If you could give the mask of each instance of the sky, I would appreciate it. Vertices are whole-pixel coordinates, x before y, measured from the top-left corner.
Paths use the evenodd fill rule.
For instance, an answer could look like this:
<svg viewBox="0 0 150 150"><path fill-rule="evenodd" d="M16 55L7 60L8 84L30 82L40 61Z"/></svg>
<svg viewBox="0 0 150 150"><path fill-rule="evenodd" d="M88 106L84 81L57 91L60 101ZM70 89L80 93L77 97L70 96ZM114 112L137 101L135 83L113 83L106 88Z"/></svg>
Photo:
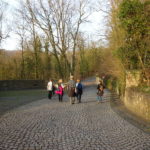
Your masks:
<svg viewBox="0 0 150 150"><path fill-rule="evenodd" d="M2 42L2 48L8 50L16 50L18 46L18 42L17 42L18 40L16 34L12 32L10 32L10 34L8 38ZM10 24L10 27L13 22L13 14L14 10L17 6L17 0L3 0L3 1L8 3L9 4L8 7L9 5L7 12L6 11L7 20L9 20L9 26Z"/></svg>
<svg viewBox="0 0 150 150"><path fill-rule="evenodd" d="M92 13L89 17L89 23L82 24L80 29L81 29L82 32L87 34L89 37L90 38L95 41L99 40L101 38L98 34L103 35L105 34L106 26L106 21L105 17L106 15L105 13L101 11L99 11ZM8 50L14 50L18 49L19 45L18 47L19 44L17 35L15 33L11 32L10 37L2 43L2 48ZM17 6L17 0L2 0L9 4L9 10L7 11L7 15L10 20L11 17L11 22L13 25L13 19L12 14L14 10ZM94 4L96 5L99 0L94 0L95 2ZM102 9L106 10L105 6L102 6Z"/></svg>

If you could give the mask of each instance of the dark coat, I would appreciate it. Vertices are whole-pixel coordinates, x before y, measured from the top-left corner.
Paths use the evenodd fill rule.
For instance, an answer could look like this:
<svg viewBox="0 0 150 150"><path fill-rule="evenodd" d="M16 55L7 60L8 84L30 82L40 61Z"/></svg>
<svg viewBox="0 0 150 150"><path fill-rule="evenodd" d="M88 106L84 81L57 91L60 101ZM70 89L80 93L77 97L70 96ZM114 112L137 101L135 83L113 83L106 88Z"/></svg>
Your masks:
<svg viewBox="0 0 150 150"><path fill-rule="evenodd" d="M81 83L80 82L76 88L76 93L82 95L83 91L83 88Z"/></svg>
<svg viewBox="0 0 150 150"><path fill-rule="evenodd" d="M103 84L98 84L97 89L98 90L97 93L98 96L103 96L104 92L104 88Z"/></svg>
<svg viewBox="0 0 150 150"><path fill-rule="evenodd" d="M104 92L103 90L98 90L97 95L99 96L103 96Z"/></svg>
<svg viewBox="0 0 150 150"><path fill-rule="evenodd" d="M71 97L75 97L75 88L71 87L68 89L68 96Z"/></svg>
<svg viewBox="0 0 150 150"><path fill-rule="evenodd" d="M97 87L98 90L101 86L103 89L105 88L103 84L98 84Z"/></svg>
<svg viewBox="0 0 150 150"><path fill-rule="evenodd" d="M70 80L68 83L68 96L71 97L75 97L75 81L74 80Z"/></svg>

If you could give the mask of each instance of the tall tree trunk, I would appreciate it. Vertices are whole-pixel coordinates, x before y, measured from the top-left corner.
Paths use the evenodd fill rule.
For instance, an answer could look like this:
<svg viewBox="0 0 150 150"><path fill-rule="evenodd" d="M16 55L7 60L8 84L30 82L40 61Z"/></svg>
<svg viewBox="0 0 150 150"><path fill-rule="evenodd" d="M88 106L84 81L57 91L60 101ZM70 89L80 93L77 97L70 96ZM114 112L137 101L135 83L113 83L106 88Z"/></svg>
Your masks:
<svg viewBox="0 0 150 150"><path fill-rule="evenodd" d="M21 66L21 79L24 79L25 77L25 69L24 56L24 40L22 36L22 40L21 38L22 42L21 40L21 55L22 59Z"/></svg>

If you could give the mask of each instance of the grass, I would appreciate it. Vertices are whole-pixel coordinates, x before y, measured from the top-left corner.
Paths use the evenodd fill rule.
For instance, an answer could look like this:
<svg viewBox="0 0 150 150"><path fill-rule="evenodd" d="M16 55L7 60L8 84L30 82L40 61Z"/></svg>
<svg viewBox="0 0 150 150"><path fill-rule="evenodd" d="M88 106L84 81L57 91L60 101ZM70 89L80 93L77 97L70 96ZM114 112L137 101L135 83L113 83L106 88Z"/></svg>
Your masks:
<svg viewBox="0 0 150 150"><path fill-rule="evenodd" d="M0 91L0 116L4 114L6 112L10 110L20 106L23 105L24 105L33 101L34 101L47 97L47 91L45 90L20 90L16 91Z"/></svg>

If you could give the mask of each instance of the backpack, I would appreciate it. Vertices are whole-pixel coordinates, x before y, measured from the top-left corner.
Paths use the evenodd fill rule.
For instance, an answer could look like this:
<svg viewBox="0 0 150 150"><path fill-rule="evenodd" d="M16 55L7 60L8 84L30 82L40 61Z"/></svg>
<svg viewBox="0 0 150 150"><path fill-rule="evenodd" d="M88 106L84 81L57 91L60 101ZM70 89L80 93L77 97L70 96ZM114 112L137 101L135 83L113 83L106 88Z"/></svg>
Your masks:
<svg viewBox="0 0 150 150"><path fill-rule="evenodd" d="M82 84L80 82L77 87L78 90L82 90Z"/></svg>

